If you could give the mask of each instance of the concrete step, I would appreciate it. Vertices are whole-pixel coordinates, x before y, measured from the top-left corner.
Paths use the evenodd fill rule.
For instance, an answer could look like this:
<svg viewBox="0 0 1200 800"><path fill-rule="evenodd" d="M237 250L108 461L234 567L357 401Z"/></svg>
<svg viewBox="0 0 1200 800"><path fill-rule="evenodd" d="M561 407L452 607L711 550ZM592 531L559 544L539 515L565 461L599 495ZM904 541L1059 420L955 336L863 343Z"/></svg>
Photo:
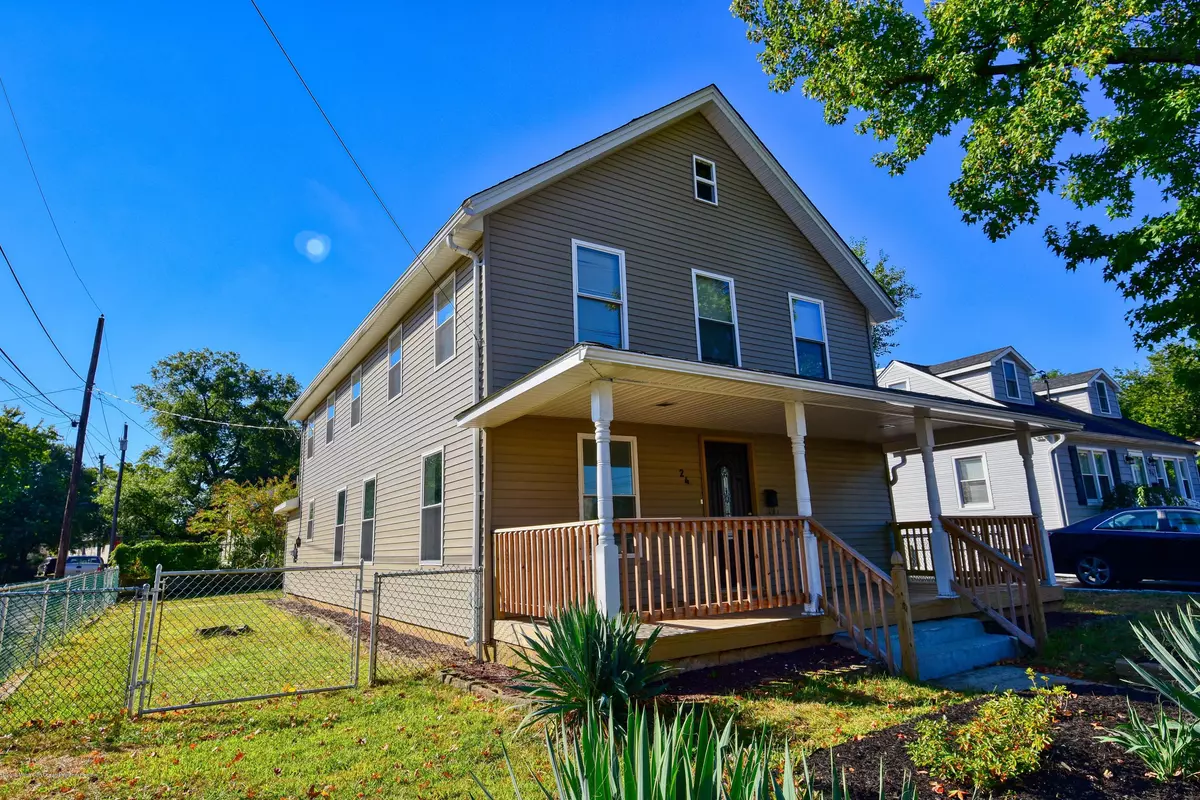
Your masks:
<svg viewBox="0 0 1200 800"><path fill-rule="evenodd" d="M1019 655L1019 645L1015 638L1007 635L986 633L981 621L966 616L921 622L914 625L914 637L917 654L919 679L924 681L936 679L993 664ZM893 625L888 631L893 652L898 655L900 651L898 629ZM847 632L842 631L833 637L835 642L856 650Z"/></svg>

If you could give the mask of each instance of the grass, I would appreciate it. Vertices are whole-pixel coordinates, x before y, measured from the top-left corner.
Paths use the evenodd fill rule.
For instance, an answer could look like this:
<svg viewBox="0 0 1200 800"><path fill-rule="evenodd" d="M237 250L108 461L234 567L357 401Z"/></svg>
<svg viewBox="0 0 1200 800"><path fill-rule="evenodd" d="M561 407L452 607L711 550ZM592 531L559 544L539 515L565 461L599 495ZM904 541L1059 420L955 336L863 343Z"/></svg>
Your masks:
<svg viewBox="0 0 1200 800"><path fill-rule="evenodd" d="M1156 612L1169 612L1186 601L1189 595L1182 593L1131 591L1094 591L1072 590L1067 592L1062 611L1085 616L1068 626L1052 628L1043 654L1031 657L1027 662L1037 670L1109 683L1120 683L1121 679L1115 669L1115 663L1122 657L1137 659L1142 652L1130 625L1132 621L1138 620L1154 624Z"/></svg>

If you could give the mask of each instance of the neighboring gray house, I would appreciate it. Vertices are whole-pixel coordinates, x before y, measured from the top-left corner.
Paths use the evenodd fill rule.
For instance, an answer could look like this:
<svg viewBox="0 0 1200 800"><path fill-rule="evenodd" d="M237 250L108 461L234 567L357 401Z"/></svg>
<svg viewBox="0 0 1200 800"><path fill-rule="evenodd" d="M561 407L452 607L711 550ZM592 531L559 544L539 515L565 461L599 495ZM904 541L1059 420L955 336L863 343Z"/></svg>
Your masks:
<svg viewBox="0 0 1200 800"><path fill-rule="evenodd" d="M605 608L635 610L647 619L710 616L755 608L822 607L820 536L866 575L890 568L892 511L886 454L929 442L984 442L1075 429L1078 425L1017 404L1000 405L972 392L917 395L877 387L870 345L871 326L897 315L887 294L717 89L709 86L466 199L305 389L288 416L304 422L298 509L289 513L289 544L300 538L297 565L365 562L371 571L475 564L485 568L486 637L501 636L499 620L536 617L593 592ZM816 613L807 629L793 621L783 634L797 640L829 633ZM755 635L738 639L741 647L780 641ZM943 562L939 588L950 586Z"/></svg>
<svg viewBox="0 0 1200 800"><path fill-rule="evenodd" d="M1122 417L1116 384L1102 368L1049 379L1031 377L1037 371L1012 347L1006 347L930 366L894 360L878 373L881 387L987 402L1011 409L1028 409L1040 416L1078 423L1082 430L1034 437L1032 445L1038 490L1045 524L1052 529L1098 514L1103 498L1118 482L1167 485L1186 500L1196 505L1200 478L1196 469L1196 444ZM1030 514L1021 459L1015 442L1003 441L943 448L935 454L936 471L944 512L961 516ZM897 519L928 519L924 476L920 465L903 452L890 455Z"/></svg>

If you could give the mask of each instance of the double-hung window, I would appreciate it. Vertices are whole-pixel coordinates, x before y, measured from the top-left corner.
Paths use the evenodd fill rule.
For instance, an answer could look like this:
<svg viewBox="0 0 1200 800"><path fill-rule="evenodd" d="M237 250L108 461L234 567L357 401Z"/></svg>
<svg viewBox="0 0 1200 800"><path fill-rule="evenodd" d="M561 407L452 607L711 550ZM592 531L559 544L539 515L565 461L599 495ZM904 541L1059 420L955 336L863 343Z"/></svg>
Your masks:
<svg viewBox="0 0 1200 800"><path fill-rule="evenodd" d="M309 416L306 425L306 458L312 458L314 454L315 430L315 424L316 416L313 414Z"/></svg>
<svg viewBox="0 0 1200 800"><path fill-rule="evenodd" d="M361 398L362 382L362 368L361 365L354 369L352 374L351 391L351 428L356 427L361 421L362 402Z"/></svg>
<svg viewBox="0 0 1200 800"><path fill-rule="evenodd" d="M397 397L402 393L403 383L403 326L398 326L391 334L388 339L388 358L387 377L388 397L389 401Z"/></svg>
<svg viewBox="0 0 1200 800"><path fill-rule="evenodd" d="M327 444L334 442L335 428L336 398L336 390L328 395L326 403L326 440Z"/></svg>
<svg viewBox="0 0 1200 800"><path fill-rule="evenodd" d="M821 301L808 298L793 294L789 294L796 366L796 372L800 377L821 378L830 378L824 308Z"/></svg>
<svg viewBox="0 0 1200 800"><path fill-rule="evenodd" d="M614 518L634 518L639 516L639 506L636 437L612 436L610 443L610 454ZM598 519L597 486L597 448L594 435L580 434L579 447L580 520Z"/></svg>
<svg viewBox="0 0 1200 800"><path fill-rule="evenodd" d="M1147 463L1143 454L1139 452L1130 451L1128 455L1130 463L1134 484L1141 486L1148 486L1150 483L1147 468Z"/></svg>
<svg viewBox="0 0 1200 800"><path fill-rule="evenodd" d="M575 341L596 343L619 349L628 347L628 328L625 295L625 256L624 251L572 239L573 278L575 294Z"/></svg>
<svg viewBox="0 0 1200 800"><path fill-rule="evenodd" d="M427 564L436 564L441 562L443 553L444 493L444 451L440 449L423 455L422 460L420 562Z"/></svg>
<svg viewBox="0 0 1200 800"><path fill-rule="evenodd" d="M1105 382L1101 380L1097 380L1095 384L1099 411L1104 414L1111 414L1111 404L1107 386Z"/></svg>
<svg viewBox="0 0 1200 800"><path fill-rule="evenodd" d="M713 205L718 205L716 165L710 160L693 154L694 198Z"/></svg>
<svg viewBox="0 0 1200 800"><path fill-rule="evenodd" d="M310 541L314 539L315 519L315 500L310 500L308 504L308 513L306 527L306 539Z"/></svg>
<svg viewBox="0 0 1200 800"><path fill-rule="evenodd" d="M736 301L733 279L692 269L698 348L698 356L701 361L736 366L740 366L740 344L737 320Z"/></svg>
<svg viewBox="0 0 1200 800"><path fill-rule="evenodd" d="M344 539L346 512L346 488L337 490L334 533L333 542L333 562L339 564L343 562Z"/></svg>
<svg viewBox="0 0 1200 800"><path fill-rule="evenodd" d="M456 318L455 277L453 273L435 290L435 365L440 365L455 356L455 322Z"/></svg>
<svg viewBox="0 0 1200 800"><path fill-rule="evenodd" d="M1015 362L1006 359L1001 362L1006 396L1010 399L1021 399L1020 382L1017 368Z"/></svg>
<svg viewBox="0 0 1200 800"><path fill-rule="evenodd" d="M373 562L376 509L376 478L372 476L363 480L362 489L361 522L360 531L360 560L366 562Z"/></svg>
<svg viewBox="0 0 1200 800"><path fill-rule="evenodd" d="M960 505L962 509L977 508L992 508L992 501L986 459L983 455L973 455L954 458L954 464Z"/></svg>
<svg viewBox="0 0 1200 800"><path fill-rule="evenodd" d="M1165 456L1158 456L1160 478L1159 483L1169 490L1174 492L1188 502L1194 499L1192 483L1186 459L1177 457Z"/></svg>
<svg viewBox="0 0 1200 800"><path fill-rule="evenodd" d="M1092 450L1080 448L1078 452L1079 463L1084 492L1088 505L1098 505L1102 503L1104 497L1113 491L1113 481L1111 476L1109 458L1106 450Z"/></svg>

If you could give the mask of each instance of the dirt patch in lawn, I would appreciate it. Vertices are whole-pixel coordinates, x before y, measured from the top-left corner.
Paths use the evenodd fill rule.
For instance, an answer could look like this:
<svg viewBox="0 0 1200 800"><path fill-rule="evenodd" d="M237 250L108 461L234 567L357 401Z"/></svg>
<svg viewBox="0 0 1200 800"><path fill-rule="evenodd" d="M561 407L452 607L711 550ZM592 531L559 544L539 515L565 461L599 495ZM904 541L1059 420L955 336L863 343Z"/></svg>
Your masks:
<svg viewBox="0 0 1200 800"><path fill-rule="evenodd" d="M737 663L679 673L670 678L663 698L675 702L692 702L714 696L731 694L770 682L783 681L818 672L870 672L878 666L852 650L836 645L824 645Z"/></svg>
<svg viewBox="0 0 1200 800"><path fill-rule="evenodd" d="M1035 773L1016 779L995 795L1020 799L1069 798L1076 800L1104 800L1135 797L1150 800L1180 800L1200 796L1200 781L1189 779L1160 783L1147 776L1141 760L1127 756L1119 747L1097 741L1097 736L1128 717L1126 698L1121 694L1073 696L1055 724L1054 742L1043 755L1041 768ZM945 798L954 787L942 786L942 792L935 791L936 779L927 773L917 771L907 753L906 743L915 737L915 720L835 746L832 750L839 771L845 769L857 795L876 797L881 761L885 772L884 784L889 797L898 796L905 771L914 778L920 798ZM809 757L809 766L822 784L829 785L829 750L821 750ZM983 699L945 709L944 716L952 723L965 722ZM1136 712L1149 720L1154 706L1139 699L1132 704Z"/></svg>

